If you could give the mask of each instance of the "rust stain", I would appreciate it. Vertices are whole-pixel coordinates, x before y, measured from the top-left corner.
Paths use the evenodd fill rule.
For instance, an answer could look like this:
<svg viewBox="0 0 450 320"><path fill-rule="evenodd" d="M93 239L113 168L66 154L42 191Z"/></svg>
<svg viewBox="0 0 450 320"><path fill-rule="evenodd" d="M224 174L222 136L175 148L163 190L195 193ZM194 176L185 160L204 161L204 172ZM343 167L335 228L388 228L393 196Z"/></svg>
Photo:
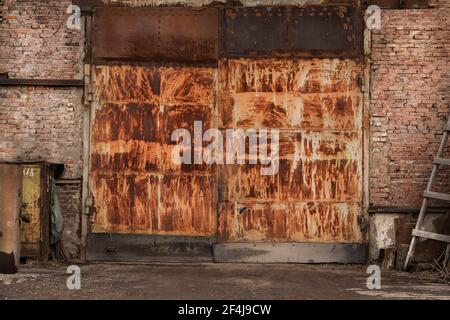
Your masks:
<svg viewBox="0 0 450 320"><path fill-rule="evenodd" d="M224 203L220 206L219 237L221 241L237 242L241 241L264 242L270 241L279 242L313 242L317 241L326 242L359 242L364 236L357 230L357 217L361 209L358 204L305 202L297 203L274 203L262 202L260 203Z"/></svg>
<svg viewBox="0 0 450 320"><path fill-rule="evenodd" d="M95 122L93 130L93 140L99 141L132 140L139 140L149 142L156 141L158 138L159 106L155 104L141 103L134 103L120 104L108 103L95 114Z"/></svg>
<svg viewBox="0 0 450 320"><path fill-rule="evenodd" d="M206 105L211 103L214 99L215 95L215 80L211 72L211 69L203 68L165 68L162 71L162 85L165 89L162 94L162 102L165 104L173 103L171 104L190 102L188 103L202 104Z"/></svg>
<svg viewBox="0 0 450 320"><path fill-rule="evenodd" d="M225 188L228 195L228 201L251 200L255 201L267 199L281 201L353 201L358 202L360 195L360 176L357 161L345 160L304 160L297 163L287 160L280 160L278 175L270 176L260 176L260 166L235 166L222 170L221 181L225 184Z"/></svg>
<svg viewBox="0 0 450 320"><path fill-rule="evenodd" d="M258 59L224 59L219 62L219 71L204 67L101 66L95 68L94 106L91 143L91 182L95 213L92 228L93 232L114 232L212 236L219 230L219 241L299 241L360 242L365 240L357 224L357 217L361 213L362 183L362 102L358 79L362 69L359 62L339 59ZM174 165L170 158L175 142L170 141L172 130L183 128L192 133L194 121L202 121L205 129L219 125L219 129L238 128L271 128L280 130L279 161L279 173L272 176L261 176L261 165L225 165L217 168L203 164L193 165ZM217 182L221 185L220 200L216 198ZM216 207L219 201L219 218L217 222ZM216 111L216 94L219 105Z"/></svg>
<svg viewBox="0 0 450 320"><path fill-rule="evenodd" d="M326 6L323 1L321 5L291 6L268 6L227 8L223 13L222 26L222 37L221 56L232 58L253 56L254 57L276 57L280 58L293 57L330 57L353 58L360 57L362 53L362 44L361 11L358 5L348 6ZM355 26L354 30L344 26L344 21Z"/></svg>
<svg viewBox="0 0 450 320"><path fill-rule="evenodd" d="M96 212L92 232L112 232L143 233L181 235L203 235L208 236L214 233L216 228L216 221L214 211L216 201L214 189L214 177L201 175L194 175L178 176L136 173L128 174L92 174L91 178L94 183Z"/></svg>
<svg viewBox="0 0 450 320"><path fill-rule="evenodd" d="M219 241L234 242L250 241L255 242L316 242L319 238L321 242L359 242L363 237L357 226L357 217L361 209L358 204L348 203L322 203L312 202L290 203L275 203L271 202L253 203L224 203L220 205L219 237Z"/></svg>
<svg viewBox="0 0 450 320"><path fill-rule="evenodd" d="M210 235L214 233L216 228L216 216L215 211L216 201L214 184L215 186L215 177L211 176L193 175L186 175L182 176L165 176L162 181L162 189L160 207L160 224L165 227L162 231L179 234L180 232L184 234Z"/></svg>
<svg viewBox="0 0 450 320"><path fill-rule="evenodd" d="M95 205L96 213L94 217L93 232L122 232L130 230L139 231L151 230L155 223L154 219L157 215L158 204L153 194L157 194L158 186L158 177L133 174L116 175L108 174L95 173L91 175L93 190L95 197Z"/></svg>
<svg viewBox="0 0 450 320"><path fill-rule="evenodd" d="M255 127L278 128L319 129L357 130L361 122L360 93L358 82L358 76L361 72L360 63L350 60L327 59L297 60L262 60L236 59L221 61L220 86L224 90L220 92L220 107L221 123L223 127Z"/></svg>
<svg viewBox="0 0 450 320"><path fill-rule="evenodd" d="M108 67L102 66L97 66L94 70L94 93L96 100L101 103L106 102L137 102L159 103L161 87L161 71L156 67L142 67L120 66L112 66Z"/></svg>
<svg viewBox="0 0 450 320"><path fill-rule="evenodd" d="M94 94L95 100L91 133L91 183L94 202L92 232L112 232L208 236L215 234L217 221L215 211L216 201L215 194L216 178L211 174L213 167L202 165L176 165L171 162L171 152L176 143L171 141L171 134L174 129L184 128L192 131L193 121L203 121L205 126L211 126L215 101L216 73L214 69L203 67L151 67L122 65L124 66L99 66L94 68Z"/></svg>
<svg viewBox="0 0 450 320"><path fill-rule="evenodd" d="M200 10L185 7L145 8L130 8L119 7L115 8L98 8L94 9L93 30L93 58L96 64L104 64L130 62L156 62L199 63L213 63L217 61L219 36L219 10L215 8L204 8Z"/></svg>
<svg viewBox="0 0 450 320"><path fill-rule="evenodd" d="M357 224L357 216L361 214L362 182L362 101L358 78L362 71L361 63L351 60L329 59L234 59L219 61L220 89L219 106L220 124L225 128L264 128L280 130L279 161L279 173L273 176L261 176L260 171L261 165L240 165L224 166L219 169L219 183L222 187L218 229L220 241L312 241L359 242L365 240Z"/></svg>

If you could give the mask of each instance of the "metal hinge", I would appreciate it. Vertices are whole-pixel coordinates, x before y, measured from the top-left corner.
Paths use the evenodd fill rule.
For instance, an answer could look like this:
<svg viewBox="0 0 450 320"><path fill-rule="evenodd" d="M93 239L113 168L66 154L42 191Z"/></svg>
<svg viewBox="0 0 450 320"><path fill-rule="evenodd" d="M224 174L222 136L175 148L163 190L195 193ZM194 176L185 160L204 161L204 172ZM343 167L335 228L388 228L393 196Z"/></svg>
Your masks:
<svg viewBox="0 0 450 320"><path fill-rule="evenodd" d="M359 226L361 231L364 231L368 229L369 225L369 221L368 217L364 215L361 215L357 217L357 222Z"/></svg>
<svg viewBox="0 0 450 320"><path fill-rule="evenodd" d="M92 197L88 197L87 196L85 205L88 207L92 206L93 204L93 199Z"/></svg>
<svg viewBox="0 0 450 320"><path fill-rule="evenodd" d="M358 84L360 87L361 92L363 92L363 94L366 90L365 85L365 81L364 77L360 75L359 77L358 75Z"/></svg>
<svg viewBox="0 0 450 320"><path fill-rule="evenodd" d="M88 102L92 102L93 100L93 88L92 84L88 84L87 87L87 94L86 99Z"/></svg>
<svg viewBox="0 0 450 320"><path fill-rule="evenodd" d="M90 209L93 205L93 198L91 197L87 197L85 203L85 213L86 215L90 215Z"/></svg>

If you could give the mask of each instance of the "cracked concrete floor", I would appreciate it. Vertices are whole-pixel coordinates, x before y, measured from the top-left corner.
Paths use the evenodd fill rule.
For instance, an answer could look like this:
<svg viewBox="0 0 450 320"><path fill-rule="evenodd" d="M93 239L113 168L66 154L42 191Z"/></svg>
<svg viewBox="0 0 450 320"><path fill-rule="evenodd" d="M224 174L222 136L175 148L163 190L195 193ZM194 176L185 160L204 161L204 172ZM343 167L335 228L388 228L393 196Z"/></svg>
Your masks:
<svg viewBox="0 0 450 320"><path fill-rule="evenodd" d="M279 264L188 264L91 264L81 265L81 290L69 290L66 285L67 277L66 270L68 265L51 263L44 264L31 263L21 266L19 273L11 275L0 275L0 299L446 299L450 299L450 285L436 281L436 274L425 272L412 273L382 272L381 279L381 290L368 290L366 286L366 266L356 265L313 265Z"/></svg>

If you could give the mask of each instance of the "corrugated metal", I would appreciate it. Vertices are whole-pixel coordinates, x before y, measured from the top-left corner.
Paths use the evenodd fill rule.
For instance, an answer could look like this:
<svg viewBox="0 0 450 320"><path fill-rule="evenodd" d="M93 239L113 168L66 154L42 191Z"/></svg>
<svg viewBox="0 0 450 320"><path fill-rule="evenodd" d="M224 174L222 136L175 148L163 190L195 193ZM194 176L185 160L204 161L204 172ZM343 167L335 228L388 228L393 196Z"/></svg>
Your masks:
<svg viewBox="0 0 450 320"><path fill-rule="evenodd" d="M96 102L92 120L91 159L91 190L94 200L94 222L91 229L95 232L115 232L209 236L216 233L216 178L211 167L203 165L175 165L171 160L171 152L175 143L170 141L172 130L180 128L192 130L194 120L203 120L205 128L212 126L213 112L215 106L216 70L211 68L197 67L98 66L94 68L95 98Z"/></svg>
<svg viewBox="0 0 450 320"><path fill-rule="evenodd" d="M181 62L217 62L218 50L218 27L219 21L217 8L206 8L202 10L195 10L191 8L96 8L94 13L93 46L94 64L127 61L141 62L158 61Z"/></svg>
<svg viewBox="0 0 450 320"><path fill-rule="evenodd" d="M219 207L219 236L222 242L233 241L279 241L360 242L364 240L356 219L361 214L362 184L362 96L358 81L362 68L360 63L351 60L325 59L301 60L286 60L266 59L262 60L239 59L220 61L220 121L223 128L275 128L280 130L280 152L279 174L271 176L260 175L260 165L242 165L224 166L220 168L221 203Z"/></svg>

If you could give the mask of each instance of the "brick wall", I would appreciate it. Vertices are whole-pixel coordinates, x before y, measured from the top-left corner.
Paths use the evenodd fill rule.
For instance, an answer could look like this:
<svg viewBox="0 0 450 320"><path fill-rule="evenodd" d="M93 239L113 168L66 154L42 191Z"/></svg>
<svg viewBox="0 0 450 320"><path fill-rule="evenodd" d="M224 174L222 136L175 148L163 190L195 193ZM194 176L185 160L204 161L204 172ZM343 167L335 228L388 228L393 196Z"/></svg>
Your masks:
<svg viewBox="0 0 450 320"><path fill-rule="evenodd" d="M0 73L8 72L10 78L29 78L82 79L83 66L81 62L83 57L84 34L83 30L67 29L66 24L69 15L65 12L72 1L56 1L36 0L32 1L16 0L3 0L2 11L3 20L0 24L0 53Z"/></svg>
<svg viewBox="0 0 450 320"><path fill-rule="evenodd" d="M371 203L376 206L396 206L415 207L419 206L431 169L431 162L437 151L444 125L450 113L449 103L450 85L450 63L449 52L450 46L449 5L448 1L435 1L436 9L410 10L383 10L381 30L374 31L372 37L372 54L371 125L371 144L370 193ZM440 173L438 186L436 190L449 192L450 171L446 170Z"/></svg>
<svg viewBox="0 0 450 320"><path fill-rule="evenodd" d="M82 88L63 88L20 86L2 86L0 90L0 161L23 161L44 160L65 164L64 178L81 179L82 171ZM3 0L0 11L3 20L0 24L0 73L7 73L10 78L55 79L82 79L84 44L84 31L65 28L68 15L66 11L72 1L38 1ZM81 186L78 182L71 185L60 185L58 193L65 221L63 243L66 253L71 259L79 257L79 225L81 209Z"/></svg>
<svg viewBox="0 0 450 320"><path fill-rule="evenodd" d="M0 161L25 161L44 160L52 162L65 164L64 177L69 178L81 178L82 162L82 130L82 109L81 105L82 89L37 87L0 87Z"/></svg>
<svg viewBox="0 0 450 320"><path fill-rule="evenodd" d="M72 260L76 260L80 258L80 246L81 228L80 224L81 200L81 182L79 183L67 183L57 184L58 192L57 193L58 197L64 217L64 227L62 241L64 251L68 259Z"/></svg>

